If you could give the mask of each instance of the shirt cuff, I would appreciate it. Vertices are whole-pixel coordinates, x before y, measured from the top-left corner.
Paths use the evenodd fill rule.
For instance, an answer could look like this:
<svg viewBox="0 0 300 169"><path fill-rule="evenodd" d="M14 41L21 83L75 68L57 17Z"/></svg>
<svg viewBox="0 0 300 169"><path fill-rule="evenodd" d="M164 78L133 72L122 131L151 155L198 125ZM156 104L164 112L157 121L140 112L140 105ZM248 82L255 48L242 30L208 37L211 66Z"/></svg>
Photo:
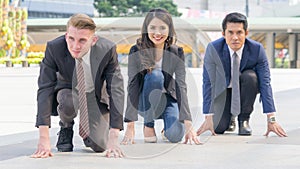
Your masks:
<svg viewBox="0 0 300 169"><path fill-rule="evenodd" d="M275 112L266 112L265 114L269 115L270 114L275 114Z"/></svg>

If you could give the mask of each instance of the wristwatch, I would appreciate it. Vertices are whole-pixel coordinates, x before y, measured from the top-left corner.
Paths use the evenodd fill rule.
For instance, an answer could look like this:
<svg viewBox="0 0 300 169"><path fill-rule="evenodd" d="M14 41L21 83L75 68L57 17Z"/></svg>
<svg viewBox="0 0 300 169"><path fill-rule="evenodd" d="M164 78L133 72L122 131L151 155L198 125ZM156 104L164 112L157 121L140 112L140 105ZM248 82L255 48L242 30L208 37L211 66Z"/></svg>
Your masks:
<svg viewBox="0 0 300 169"><path fill-rule="evenodd" d="M271 116L268 118L268 122L273 124L274 123L276 122L275 116Z"/></svg>

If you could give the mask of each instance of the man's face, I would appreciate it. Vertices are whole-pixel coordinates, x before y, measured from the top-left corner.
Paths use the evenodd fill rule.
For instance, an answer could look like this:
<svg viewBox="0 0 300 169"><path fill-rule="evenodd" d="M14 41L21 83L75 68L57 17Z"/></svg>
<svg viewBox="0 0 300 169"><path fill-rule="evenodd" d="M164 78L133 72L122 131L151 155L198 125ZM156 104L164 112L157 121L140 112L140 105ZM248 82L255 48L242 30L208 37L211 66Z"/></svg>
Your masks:
<svg viewBox="0 0 300 169"><path fill-rule="evenodd" d="M240 49L243 45L245 42L246 37L248 34L248 29L246 32L243 28L243 23L227 23L227 27L224 33L223 31L222 33L225 39L227 44L232 50L236 51Z"/></svg>
<svg viewBox="0 0 300 169"><path fill-rule="evenodd" d="M94 32L88 29L78 29L72 26L70 26L67 31L66 36L66 40L69 52L70 52L73 58L82 58L96 42L97 41L97 37L94 34Z"/></svg>

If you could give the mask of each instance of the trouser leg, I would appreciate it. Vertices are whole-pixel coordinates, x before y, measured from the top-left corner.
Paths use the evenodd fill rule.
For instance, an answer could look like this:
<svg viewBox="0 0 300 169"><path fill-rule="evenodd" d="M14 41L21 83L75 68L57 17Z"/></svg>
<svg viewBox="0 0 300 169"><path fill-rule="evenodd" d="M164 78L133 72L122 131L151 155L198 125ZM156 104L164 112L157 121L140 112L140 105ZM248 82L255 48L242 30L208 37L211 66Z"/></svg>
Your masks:
<svg viewBox="0 0 300 169"><path fill-rule="evenodd" d="M77 110L76 112L74 106L73 102L72 91L71 89L62 89L58 91L57 96L58 105L57 110L58 113L60 118L60 122L59 123L62 128L67 128L72 127L74 123L74 119L77 115Z"/></svg>
<svg viewBox="0 0 300 169"><path fill-rule="evenodd" d="M144 124L145 126L153 128L154 126L155 113L158 111L159 106L157 106L161 103L162 91L163 87L164 77L161 71L159 70L154 69L151 73L147 73L144 78L144 82L143 89L140 96L139 105L139 109L140 113L144 118Z"/></svg>
<svg viewBox="0 0 300 169"><path fill-rule="evenodd" d="M109 111L106 105L101 103L100 102L100 107L98 106L95 95L94 91L92 92L87 94L88 109L89 123L90 134L89 135L85 140L84 138L84 144L88 147L90 147L93 151L98 152L102 152L106 150L107 140L108 142L109 128Z"/></svg>
<svg viewBox="0 0 300 169"><path fill-rule="evenodd" d="M176 143L181 141L184 135L184 125L179 120L179 111L177 102L173 99L170 95L166 94L167 101L167 105L163 114L162 113L162 117L164 122L164 129L165 133L164 134L169 141L173 143Z"/></svg>
<svg viewBox="0 0 300 169"><path fill-rule="evenodd" d="M240 93L241 99L241 112L238 117L238 121L242 121L249 120L250 116L253 111L253 108L254 104L258 91L258 82L256 73L252 70L245 70L240 76L240 89L241 95Z"/></svg>
<svg viewBox="0 0 300 169"><path fill-rule="evenodd" d="M72 91L71 89L62 89L58 91L57 96L58 105L57 107L57 111L59 115L60 119L59 126L60 124L61 128L58 134L58 140L56 146L59 152L68 152L73 151L73 133L74 118L76 117L77 113L75 110L73 102Z"/></svg>
<svg viewBox="0 0 300 169"><path fill-rule="evenodd" d="M226 99L223 111L220 118L219 117L217 121L216 119L219 115L214 115L215 132L218 134L222 134L228 129L231 119L231 97L232 95L231 88L228 88L226 92L226 94L225 99Z"/></svg>
<svg viewBox="0 0 300 169"><path fill-rule="evenodd" d="M253 110L253 106L258 92L258 83L256 73L252 70L245 70L240 76L240 89L241 95L240 93L241 105L241 111L238 117L238 121L242 121L249 120L251 114ZM225 132L228 129L231 119L232 116L230 112L231 106L231 98L232 92L231 88L228 88L226 92L226 99L225 103L224 110L219 121L214 121L214 123L218 123L215 128L215 132L221 134Z"/></svg>

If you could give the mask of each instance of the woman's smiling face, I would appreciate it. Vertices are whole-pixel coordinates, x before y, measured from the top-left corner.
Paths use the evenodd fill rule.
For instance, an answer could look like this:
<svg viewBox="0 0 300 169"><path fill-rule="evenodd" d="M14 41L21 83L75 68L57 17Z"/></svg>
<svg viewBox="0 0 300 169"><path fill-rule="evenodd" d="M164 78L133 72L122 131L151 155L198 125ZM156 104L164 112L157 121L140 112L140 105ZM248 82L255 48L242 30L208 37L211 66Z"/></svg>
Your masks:
<svg viewBox="0 0 300 169"><path fill-rule="evenodd" d="M156 17L152 19L152 20L149 24L147 28L148 36L149 38L157 48L162 48L164 47L164 43L168 37L169 33L169 27L166 23Z"/></svg>

